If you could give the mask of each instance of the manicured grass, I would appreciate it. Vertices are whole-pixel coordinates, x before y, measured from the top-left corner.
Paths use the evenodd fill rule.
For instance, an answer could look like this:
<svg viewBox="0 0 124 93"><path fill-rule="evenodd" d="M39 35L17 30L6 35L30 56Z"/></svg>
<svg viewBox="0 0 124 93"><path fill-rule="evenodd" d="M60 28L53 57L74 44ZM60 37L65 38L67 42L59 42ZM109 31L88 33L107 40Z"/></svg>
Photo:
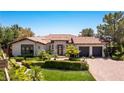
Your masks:
<svg viewBox="0 0 124 93"><path fill-rule="evenodd" d="M6 79L5 80L5 75L4 71L0 69L0 81L5 81Z"/></svg>
<svg viewBox="0 0 124 93"><path fill-rule="evenodd" d="M66 70L68 71L64 70L56 70L46 69L41 70L43 71L44 76L45 80L52 81L95 81L95 80L91 74L90 75L89 71L70 71Z"/></svg>

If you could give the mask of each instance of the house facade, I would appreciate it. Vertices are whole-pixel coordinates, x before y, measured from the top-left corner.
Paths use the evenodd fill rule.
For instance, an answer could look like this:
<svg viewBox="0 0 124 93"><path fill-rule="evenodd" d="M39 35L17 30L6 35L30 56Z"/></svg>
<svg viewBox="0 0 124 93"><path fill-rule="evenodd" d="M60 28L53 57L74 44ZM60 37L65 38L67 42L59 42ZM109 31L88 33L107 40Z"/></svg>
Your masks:
<svg viewBox="0 0 124 93"><path fill-rule="evenodd" d="M64 56L66 52L66 47L68 44L72 44L79 49L80 53L79 54L80 57L87 57L91 56L98 57L104 57L105 42L99 39L100 38L92 37L79 37L74 35L66 34L50 34L50 35L39 37L29 37L19 40L12 42L12 55L15 56L22 56L26 54L27 55L34 56L38 56L38 55L40 51L51 50L52 52L52 54L56 54L60 56Z"/></svg>

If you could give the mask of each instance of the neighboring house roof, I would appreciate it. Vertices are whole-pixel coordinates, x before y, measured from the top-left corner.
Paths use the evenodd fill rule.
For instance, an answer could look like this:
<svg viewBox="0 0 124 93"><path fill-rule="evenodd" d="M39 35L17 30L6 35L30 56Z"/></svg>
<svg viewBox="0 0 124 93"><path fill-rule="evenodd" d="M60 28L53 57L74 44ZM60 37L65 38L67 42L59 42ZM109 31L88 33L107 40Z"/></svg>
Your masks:
<svg viewBox="0 0 124 93"><path fill-rule="evenodd" d="M77 37L73 38L73 43L76 44L104 44L104 42L98 38L94 37Z"/></svg>

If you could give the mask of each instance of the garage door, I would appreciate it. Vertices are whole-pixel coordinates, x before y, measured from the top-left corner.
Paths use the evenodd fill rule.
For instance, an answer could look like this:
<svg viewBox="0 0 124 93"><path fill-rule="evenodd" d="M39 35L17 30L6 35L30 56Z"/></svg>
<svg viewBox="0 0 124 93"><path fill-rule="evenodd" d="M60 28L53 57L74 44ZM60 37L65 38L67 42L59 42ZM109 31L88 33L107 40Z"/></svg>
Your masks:
<svg viewBox="0 0 124 93"><path fill-rule="evenodd" d="M96 57L102 57L102 47L93 47L93 56Z"/></svg>
<svg viewBox="0 0 124 93"><path fill-rule="evenodd" d="M89 47L79 47L80 52L79 55L80 57L84 57L82 56L87 57L89 56Z"/></svg>

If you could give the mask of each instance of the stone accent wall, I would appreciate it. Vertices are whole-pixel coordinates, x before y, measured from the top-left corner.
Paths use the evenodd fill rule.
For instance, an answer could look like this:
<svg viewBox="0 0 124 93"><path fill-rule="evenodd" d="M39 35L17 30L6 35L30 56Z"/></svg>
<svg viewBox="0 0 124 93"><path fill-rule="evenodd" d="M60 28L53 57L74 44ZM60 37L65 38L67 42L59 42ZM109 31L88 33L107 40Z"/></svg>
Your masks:
<svg viewBox="0 0 124 93"><path fill-rule="evenodd" d="M54 47L54 49L53 54L57 54L57 45L61 44L62 46L63 44L63 53L65 56L66 50L66 45L67 45L66 41L54 41L53 45Z"/></svg>

